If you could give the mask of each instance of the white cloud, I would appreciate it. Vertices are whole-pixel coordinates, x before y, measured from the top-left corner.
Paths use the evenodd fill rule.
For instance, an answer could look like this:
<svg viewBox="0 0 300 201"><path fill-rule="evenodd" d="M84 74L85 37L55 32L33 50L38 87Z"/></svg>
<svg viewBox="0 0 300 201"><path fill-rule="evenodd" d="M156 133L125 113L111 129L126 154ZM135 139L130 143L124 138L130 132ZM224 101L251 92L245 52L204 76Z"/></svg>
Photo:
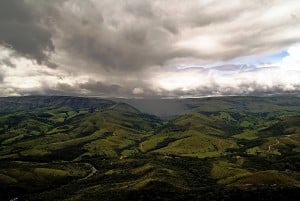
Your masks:
<svg viewBox="0 0 300 201"><path fill-rule="evenodd" d="M139 95L140 95L144 93L144 92L143 88L136 87L138 88L134 88L132 92L134 93L132 94Z"/></svg>
<svg viewBox="0 0 300 201"><path fill-rule="evenodd" d="M203 52L206 52L211 54L214 53L218 53L219 50L223 48L221 44L216 37L208 35L204 35L200 36L197 36L193 38L182 41L180 41L176 44L174 45L178 48L194 49L194 50L198 52L202 52L203 55L204 53Z"/></svg>
<svg viewBox="0 0 300 201"><path fill-rule="evenodd" d="M287 51L289 55L285 57L278 63L277 63L273 65L279 66L283 69L281 70L290 71L300 71L300 43L289 48L288 49Z"/></svg>
<svg viewBox="0 0 300 201"><path fill-rule="evenodd" d="M300 75L299 60L297 56L298 46L289 48L289 56L282 59L280 63L279 67L272 67L277 64L272 64L271 67L254 67L242 68L242 66L233 66L229 68L221 68L217 69L213 68L205 68L207 69L200 68L184 69L176 71L160 72L153 78L152 82L156 87L170 92L175 91L185 92L189 96L195 96L212 95L216 94L220 95L235 94L250 94L275 93L300 92Z"/></svg>
<svg viewBox="0 0 300 201"><path fill-rule="evenodd" d="M62 69L55 69L45 66L27 58L21 56L17 56L13 50L0 46L1 52L0 57L0 61L7 60L14 65L13 67L3 63L0 66L0 72L2 72L4 79L2 83L0 83L0 96L19 95L26 94L27 90L29 92L43 93L44 88L49 89L55 89L58 84L63 84L74 85L80 83L85 82L91 78L85 75L81 76L75 76L67 72Z"/></svg>
<svg viewBox="0 0 300 201"><path fill-rule="evenodd" d="M210 94L243 94L261 92L279 92L300 91L300 56L300 34L300 0L250 1L237 0L229 1L220 1L216 0L194 1L170 0L171 1L151 0L140 1L96 0L69 0L64 3L57 3L38 4L32 0L27 0L28 6L26 13L39 14L35 19L45 27L42 32L54 47L49 58L43 52L48 43L38 41L32 46L38 49L32 52L32 48L22 47L30 40L23 41L18 34L16 39L10 45L11 49L0 45L0 95L21 95L25 93L45 93L52 90L60 90L64 93L74 92L91 95L96 95L110 92L109 90L129 96L184 94L196 96ZM286 49L289 55L276 63L258 64L260 59L267 55L271 55ZM257 65L257 69L240 70L217 70L211 68L226 64L242 64ZM47 62L38 63L32 59L37 56L41 60L47 58L51 62L57 64L57 68L47 68ZM3 39L14 37L9 35ZM12 33L19 33L17 29ZM9 14L14 13L13 9Z"/></svg>

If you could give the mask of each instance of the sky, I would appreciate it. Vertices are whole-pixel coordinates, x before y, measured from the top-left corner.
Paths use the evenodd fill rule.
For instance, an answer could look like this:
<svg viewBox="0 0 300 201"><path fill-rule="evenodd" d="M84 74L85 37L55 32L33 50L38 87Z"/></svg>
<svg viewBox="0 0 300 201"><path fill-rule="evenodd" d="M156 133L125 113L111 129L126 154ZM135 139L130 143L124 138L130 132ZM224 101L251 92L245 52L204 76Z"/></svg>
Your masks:
<svg viewBox="0 0 300 201"><path fill-rule="evenodd" d="M177 0L35 0L0 0L0 96L51 95L91 96L106 97L141 98L175 98L238 95L256 95L299 94L300 90L300 0L191 0L187 1Z"/></svg>

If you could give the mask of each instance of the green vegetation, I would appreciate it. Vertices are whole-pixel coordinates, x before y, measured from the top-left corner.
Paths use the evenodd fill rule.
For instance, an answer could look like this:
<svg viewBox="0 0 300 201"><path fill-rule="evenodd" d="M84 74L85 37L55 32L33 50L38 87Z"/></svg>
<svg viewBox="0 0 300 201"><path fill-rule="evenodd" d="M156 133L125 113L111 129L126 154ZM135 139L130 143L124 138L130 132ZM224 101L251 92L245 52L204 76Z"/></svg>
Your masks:
<svg viewBox="0 0 300 201"><path fill-rule="evenodd" d="M179 104L184 104L184 114L163 120L158 117L143 113L128 104L92 98L60 97L16 97L12 98L0 98L0 200L9 200L15 198L22 200L100 200L171 200L297 200L300 189L300 98L292 97L270 97L266 98L246 97L226 97L178 100Z"/></svg>

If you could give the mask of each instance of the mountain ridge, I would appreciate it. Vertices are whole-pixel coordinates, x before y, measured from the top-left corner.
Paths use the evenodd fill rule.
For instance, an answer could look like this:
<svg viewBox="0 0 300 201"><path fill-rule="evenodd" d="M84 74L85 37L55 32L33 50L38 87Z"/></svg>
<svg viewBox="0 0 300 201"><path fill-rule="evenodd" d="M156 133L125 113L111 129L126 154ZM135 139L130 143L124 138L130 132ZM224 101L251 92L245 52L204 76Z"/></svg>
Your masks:
<svg viewBox="0 0 300 201"><path fill-rule="evenodd" d="M299 130L300 98L279 97L267 98L243 97L225 97L201 99L171 100L172 104L179 104L187 109L183 112L166 118L147 113L127 103L107 100L71 97L19 97L15 109L12 104L0 108L0 195L5 201L17 198L24 200L96 200L100 197L104 200L217 200L221 198L227 201L238 200L242 197L246 200L281 200L283 195L287 200L297 200L297 196L300 191L300 135ZM159 108L167 107L170 100L164 102ZM157 101L146 103L154 106L162 102ZM0 98L0 104L5 105L5 101ZM13 101L14 98L3 99Z"/></svg>

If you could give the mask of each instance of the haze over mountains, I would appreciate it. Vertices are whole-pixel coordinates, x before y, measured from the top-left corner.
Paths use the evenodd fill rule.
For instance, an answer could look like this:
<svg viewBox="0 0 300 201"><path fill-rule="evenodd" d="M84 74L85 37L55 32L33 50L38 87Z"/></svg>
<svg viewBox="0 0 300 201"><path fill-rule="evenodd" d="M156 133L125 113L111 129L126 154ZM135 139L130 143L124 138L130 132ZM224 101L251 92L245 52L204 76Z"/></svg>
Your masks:
<svg viewBox="0 0 300 201"><path fill-rule="evenodd" d="M257 97L251 97L231 96L229 97L211 97L201 98L179 99L115 99L118 101L124 102L134 106L141 111L147 113L155 115L163 118L170 117L186 113L196 108L202 111L213 111L217 112L221 110L224 111L237 109L235 110L254 110L264 112L270 112L268 109L269 107L278 109L286 104L291 103L299 98L296 96L291 96ZM263 105L268 105L268 107L264 107ZM297 106L297 103L294 104Z"/></svg>

